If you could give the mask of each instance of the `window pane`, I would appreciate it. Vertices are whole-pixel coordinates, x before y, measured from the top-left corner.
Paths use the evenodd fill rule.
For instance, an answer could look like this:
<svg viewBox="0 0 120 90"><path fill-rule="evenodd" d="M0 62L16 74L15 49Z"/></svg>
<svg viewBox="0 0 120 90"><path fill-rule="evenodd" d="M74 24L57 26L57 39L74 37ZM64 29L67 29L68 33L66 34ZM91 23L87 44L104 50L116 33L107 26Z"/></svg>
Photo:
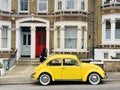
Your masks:
<svg viewBox="0 0 120 90"><path fill-rule="evenodd" d="M58 0L58 10L62 9L62 1L60 0Z"/></svg>
<svg viewBox="0 0 120 90"><path fill-rule="evenodd" d="M48 66L60 66L61 64L61 59L57 59L50 61L48 64Z"/></svg>
<svg viewBox="0 0 120 90"><path fill-rule="evenodd" d="M104 53L104 59L108 59L108 53Z"/></svg>
<svg viewBox="0 0 120 90"><path fill-rule="evenodd" d="M31 45L31 35L29 33L28 38L28 45Z"/></svg>
<svg viewBox="0 0 120 90"><path fill-rule="evenodd" d="M81 3L81 9L84 10L85 10L85 0L82 0Z"/></svg>
<svg viewBox="0 0 120 90"><path fill-rule="evenodd" d="M105 35L106 39L110 39L111 37L111 24L110 20L106 20L106 37Z"/></svg>
<svg viewBox="0 0 120 90"><path fill-rule="evenodd" d="M26 45L26 42L27 38L25 33L23 36L23 45Z"/></svg>
<svg viewBox="0 0 120 90"><path fill-rule="evenodd" d="M27 11L28 9L28 0L21 0L20 5L21 5L20 8L22 11Z"/></svg>
<svg viewBox="0 0 120 90"><path fill-rule="evenodd" d="M66 0L66 5L65 3L66 7L64 8L69 9L77 9L77 1L75 0Z"/></svg>
<svg viewBox="0 0 120 90"><path fill-rule="evenodd" d="M47 6L48 0L39 0L39 4L38 8L39 6L39 11L43 11L47 10Z"/></svg>
<svg viewBox="0 0 120 90"><path fill-rule="evenodd" d="M104 0L104 4L109 4L111 0Z"/></svg>
<svg viewBox="0 0 120 90"><path fill-rule="evenodd" d="M77 47L77 27L75 26L69 26L71 27L67 26L69 27L65 27L65 48L68 49L76 49Z"/></svg>
<svg viewBox="0 0 120 90"><path fill-rule="evenodd" d="M64 59L63 61L63 65L66 66L71 66L78 65L78 62L75 60L68 59Z"/></svg>
<svg viewBox="0 0 120 90"><path fill-rule="evenodd" d="M8 35L8 27L4 27L3 25L2 36L2 48L7 48Z"/></svg>
<svg viewBox="0 0 120 90"><path fill-rule="evenodd" d="M115 33L115 39L120 39L120 20L116 20L116 24Z"/></svg>
<svg viewBox="0 0 120 90"><path fill-rule="evenodd" d="M120 0L115 0L118 2L120 2Z"/></svg>

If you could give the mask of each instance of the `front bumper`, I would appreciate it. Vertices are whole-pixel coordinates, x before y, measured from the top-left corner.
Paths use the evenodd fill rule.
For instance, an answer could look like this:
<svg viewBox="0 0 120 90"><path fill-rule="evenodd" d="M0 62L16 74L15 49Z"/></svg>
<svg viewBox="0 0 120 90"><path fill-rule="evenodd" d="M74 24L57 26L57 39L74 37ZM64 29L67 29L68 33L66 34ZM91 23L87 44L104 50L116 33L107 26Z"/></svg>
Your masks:
<svg viewBox="0 0 120 90"><path fill-rule="evenodd" d="M105 72L105 77L103 78L108 78L108 76Z"/></svg>

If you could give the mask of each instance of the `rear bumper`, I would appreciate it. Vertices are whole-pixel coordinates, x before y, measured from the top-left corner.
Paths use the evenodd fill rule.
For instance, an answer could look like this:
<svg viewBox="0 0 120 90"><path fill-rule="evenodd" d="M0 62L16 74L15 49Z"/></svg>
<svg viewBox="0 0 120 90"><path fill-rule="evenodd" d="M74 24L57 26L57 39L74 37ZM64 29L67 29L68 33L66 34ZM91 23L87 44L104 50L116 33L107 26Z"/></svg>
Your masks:
<svg viewBox="0 0 120 90"><path fill-rule="evenodd" d="M35 73L32 73L30 77L34 80L35 80L35 75L34 77Z"/></svg>

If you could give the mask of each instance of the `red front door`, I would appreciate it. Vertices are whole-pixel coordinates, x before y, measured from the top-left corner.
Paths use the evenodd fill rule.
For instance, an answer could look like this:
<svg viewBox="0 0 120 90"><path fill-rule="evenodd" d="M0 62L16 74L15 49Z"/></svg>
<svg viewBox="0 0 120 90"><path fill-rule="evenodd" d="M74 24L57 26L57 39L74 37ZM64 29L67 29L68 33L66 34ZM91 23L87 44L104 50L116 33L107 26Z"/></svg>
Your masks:
<svg viewBox="0 0 120 90"><path fill-rule="evenodd" d="M46 48L46 31L45 30L43 31L36 31L36 55L37 57L40 56L41 52L43 48Z"/></svg>

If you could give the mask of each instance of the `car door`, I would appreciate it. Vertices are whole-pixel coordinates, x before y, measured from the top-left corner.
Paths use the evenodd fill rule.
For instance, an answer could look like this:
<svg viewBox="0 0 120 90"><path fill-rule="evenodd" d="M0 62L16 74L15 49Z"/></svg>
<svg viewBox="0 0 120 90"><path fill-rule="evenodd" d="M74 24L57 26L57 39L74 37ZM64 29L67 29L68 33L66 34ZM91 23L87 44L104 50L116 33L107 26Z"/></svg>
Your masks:
<svg viewBox="0 0 120 90"><path fill-rule="evenodd" d="M82 74L80 65L79 64L77 61L78 60L75 60L67 58L68 59L63 59L63 62L62 73L63 71L62 75L62 79L65 80L77 80L81 79Z"/></svg>
<svg viewBox="0 0 120 90"><path fill-rule="evenodd" d="M58 59L60 58L52 60L49 62L48 61L47 68L49 71L50 69L50 73L51 71L53 75L56 80L61 80L62 78L62 65L61 67L62 63L62 59Z"/></svg>

